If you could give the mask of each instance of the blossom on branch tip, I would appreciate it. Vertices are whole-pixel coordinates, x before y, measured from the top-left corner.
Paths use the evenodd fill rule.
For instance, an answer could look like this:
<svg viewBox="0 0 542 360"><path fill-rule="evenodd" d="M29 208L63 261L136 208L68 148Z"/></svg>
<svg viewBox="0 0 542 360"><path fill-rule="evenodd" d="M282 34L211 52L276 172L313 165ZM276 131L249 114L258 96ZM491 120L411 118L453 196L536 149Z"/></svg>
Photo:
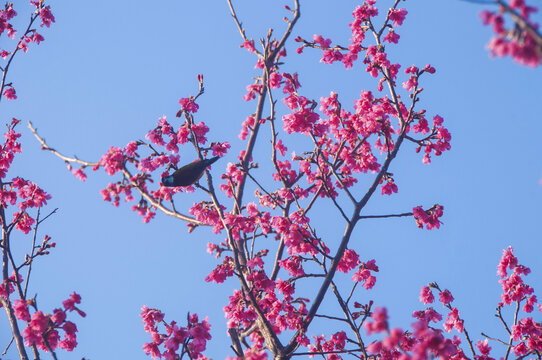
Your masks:
<svg viewBox="0 0 542 360"><path fill-rule="evenodd" d="M440 228L441 221L438 219L443 216L443 206L439 205L434 205L431 209L425 210L420 206L413 208L413 215L419 228L423 228L424 224L428 230L436 229Z"/></svg>
<svg viewBox="0 0 542 360"><path fill-rule="evenodd" d="M55 23L55 18L50 10L50 6L43 6L39 11L39 16L42 22L41 25L42 26L50 27L51 23Z"/></svg>
<svg viewBox="0 0 542 360"><path fill-rule="evenodd" d="M401 25L405 19L408 12L406 9L402 8L400 9L390 9L389 15L389 19L394 22L394 27L397 27Z"/></svg>
<svg viewBox="0 0 542 360"><path fill-rule="evenodd" d="M17 99L17 97L15 89L11 86L4 88L3 96L8 100L13 100Z"/></svg>
<svg viewBox="0 0 542 360"><path fill-rule="evenodd" d="M420 301L424 303L426 305L434 302L434 296L429 286L423 286L421 289L420 298L419 296Z"/></svg>
<svg viewBox="0 0 542 360"><path fill-rule="evenodd" d="M388 195L392 195L392 193L396 193L398 192L398 188L397 186L392 178L388 178L388 179L384 185L382 186L381 191L384 196L384 194Z"/></svg>

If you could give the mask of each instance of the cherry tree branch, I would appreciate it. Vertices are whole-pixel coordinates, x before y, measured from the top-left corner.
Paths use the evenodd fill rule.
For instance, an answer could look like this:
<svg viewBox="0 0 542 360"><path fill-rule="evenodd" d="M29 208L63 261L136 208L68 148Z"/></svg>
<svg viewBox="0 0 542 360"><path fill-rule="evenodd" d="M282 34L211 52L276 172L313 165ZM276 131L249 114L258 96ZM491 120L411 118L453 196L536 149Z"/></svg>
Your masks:
<svg viewBox="0 0 542 360"><path fill-rule="evenodd" d="M10 247L10 236L6 224L6 219L4 207L0 205L0 218L2 229L2 273L3 283L5 287L4 292L9 295L9 272L8 274ZM17 320L14 313L14 310L9 299L0 296L0 303L6 312L10 326L12 331L12 335L15 341L21 360L29 360L24 344L24 341L19 328ZM0 181L0 188L4 187L0 179Z"/></svg>
<svg viewBox="0 0 542 360"><path fill-rule="evenodd" d="M249 41L247 37L246 36L244 28L242 27L242 23L240 22L238 18L231 0L227 0L228 5L232 16L240 34L244 41L247 42ZM255 53L261 58L263 58L263 55L256 49L255 48Z"/></svg>
<svg viewBox="0 0 542 360"><path fill-rule="evenodd" d="M179 219L195 225L202 226L207 225L190 216L182 214L174 210L169 209L151 195L138 183L130 180L130 184L137 189L144 198L154 207L160 210L165 214ZM81 160L76 157L69 157L64 155L48 145L43 137L38 134L37 130L29 120L28 127L41 145L43 150L49 151L61 159L68 163L75 163L90 167L100 166L100 162L92 162ZM132 179L132 175L126 167L125 165L122 170L123 175L128 179Z"/></svg>

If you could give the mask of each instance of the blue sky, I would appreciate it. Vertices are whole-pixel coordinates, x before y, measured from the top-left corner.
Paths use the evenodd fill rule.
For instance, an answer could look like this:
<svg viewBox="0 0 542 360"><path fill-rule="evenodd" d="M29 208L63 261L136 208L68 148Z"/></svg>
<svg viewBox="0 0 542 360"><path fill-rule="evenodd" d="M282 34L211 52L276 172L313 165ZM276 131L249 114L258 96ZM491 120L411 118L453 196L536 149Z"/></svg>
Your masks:
<svg viewBox="0 0 542 360"><path fill-rule="evenodd" d="M400 192L392 197L374 196L366 213L409 212L413 206L439 203L445 207L444 225L437 231L419 230L412 219L366 220L358 225L352 242L363 260L375 259L381 270L374 291L360 293L360 302L371 300L388 308L392 326L408 327L413 311L422 307L418 300L420 287L434 280L451 291L471 333L478 340L481 330L498 337L504 333L493 316L500 292L495 271L502 249L512 244L521 263L534 270L526 279L538 291L542 286L540 223L542 219L542 162L539 136L542 132L540 113L542 70L522 67L507 59L490 59L485 47L492 33L477 18L482 6L455 0L420 0L401 3L410 12L399 31L401 43L388 48L392 61L402 63L402 71L411 64L436 66L437 74L422 79L425 90L419 106L442 116L453 137L451 150L428 166L407 145L391 168ZM122 146L145 135L163 114L172 120L179 107L177 100L197 92L196 73L205 75L205 90L197 116L211 127L210 138L232 143L232 151L212 167L215 180L244 145L237 138L243 120L254 111L255 103L241 100L247 86L258 73L253 67L255 58L238 46L242 43L225 2L195 1L96 1L91 3L50 1L57 23L43 32L46 42L17 57L9 73L19 99L1 103L0 111L3 121L15 118L32 121L51 146L69 155L95 162L111 145ZM23 154L17 158L9 175L31 179L53 195L48 208L60 210L40 228L58 243L54 252L36 264L29 294L38 293L38 305L49 312L75 290L83 296L81 307L89 316L77 320L79 345L73 353L59 353L62 359L146 358L141 349L147 338L138 315L143 304L163 310L168 320L184 321L189 310L210 318L213 337L206 356L219 359L231 354L222 307L237 284L233 280L217 286L203 281L217 261L205 252L207 242L223 240L204 228L188 235L185 224L160 214L149 224L143 224L127 203L116 208L102 201L99 193L112 179L102 172L92 173L84 184L71 175L62 161L43 151L25 126L21 126ZM349 71L320 63L320 53L306 49L302 55L295 55L296 43L290 42L284 71L299 72L303 95L317 100L335 90L348 108L364 89L374 89L376 83L359 64ZM345 45L350 35L348 26L356 1L329 2L314 0L302 4L302 16L293 35L310 39L315 32ZM236 1L237 10L250 38L264 37L268 28L283 29L283 2ZM338 244L343 228L328 220L326 203L312 215L330 244ZM16 3L20 27L27 19L28 7ZM303 143L297 136L283 138L291 151ZM4 347L11 337L4 325L0 329L0 346ZM176 201L190 207L195 197ZM392 1L379 0L379 7L388 8ZM193 153L181 154L182 161L191 161ZM27 246L30 237L20 236L21 246ZM5 48L6 37L0 37L0 47ZM17 358L12 348L6 359ZM0 321L7 324L3 312Z"/></svg>

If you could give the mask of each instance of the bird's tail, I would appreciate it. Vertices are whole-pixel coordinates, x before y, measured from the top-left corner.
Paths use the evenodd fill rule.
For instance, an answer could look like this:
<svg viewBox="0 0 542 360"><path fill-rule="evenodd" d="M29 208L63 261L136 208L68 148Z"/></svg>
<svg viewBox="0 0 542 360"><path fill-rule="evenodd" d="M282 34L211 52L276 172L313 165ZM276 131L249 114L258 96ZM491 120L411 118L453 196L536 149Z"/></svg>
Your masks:
<svg viewBox="0 0 542 360"><path fill-rule="evenodd" d="M219 156L215 156L215 157L208 159L205 160L206 164L205 167L209 166L215 162L221 157Z"/></svg>

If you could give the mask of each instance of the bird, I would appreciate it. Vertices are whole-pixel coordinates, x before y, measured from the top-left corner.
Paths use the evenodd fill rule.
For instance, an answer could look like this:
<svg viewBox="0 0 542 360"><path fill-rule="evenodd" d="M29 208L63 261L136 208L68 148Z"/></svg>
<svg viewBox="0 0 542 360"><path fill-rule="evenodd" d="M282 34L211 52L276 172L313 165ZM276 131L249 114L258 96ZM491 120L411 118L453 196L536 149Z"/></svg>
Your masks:
<svg viewBox="0 0 542 360"><path fill-rule="evenodd" d="M218 160L221 156L215 156L215 157L208 159L199 160L186 165L177 170L171 175L161 177L161 185L168 187L188 186L197 182L202 176L206 168Z"/></svg>

